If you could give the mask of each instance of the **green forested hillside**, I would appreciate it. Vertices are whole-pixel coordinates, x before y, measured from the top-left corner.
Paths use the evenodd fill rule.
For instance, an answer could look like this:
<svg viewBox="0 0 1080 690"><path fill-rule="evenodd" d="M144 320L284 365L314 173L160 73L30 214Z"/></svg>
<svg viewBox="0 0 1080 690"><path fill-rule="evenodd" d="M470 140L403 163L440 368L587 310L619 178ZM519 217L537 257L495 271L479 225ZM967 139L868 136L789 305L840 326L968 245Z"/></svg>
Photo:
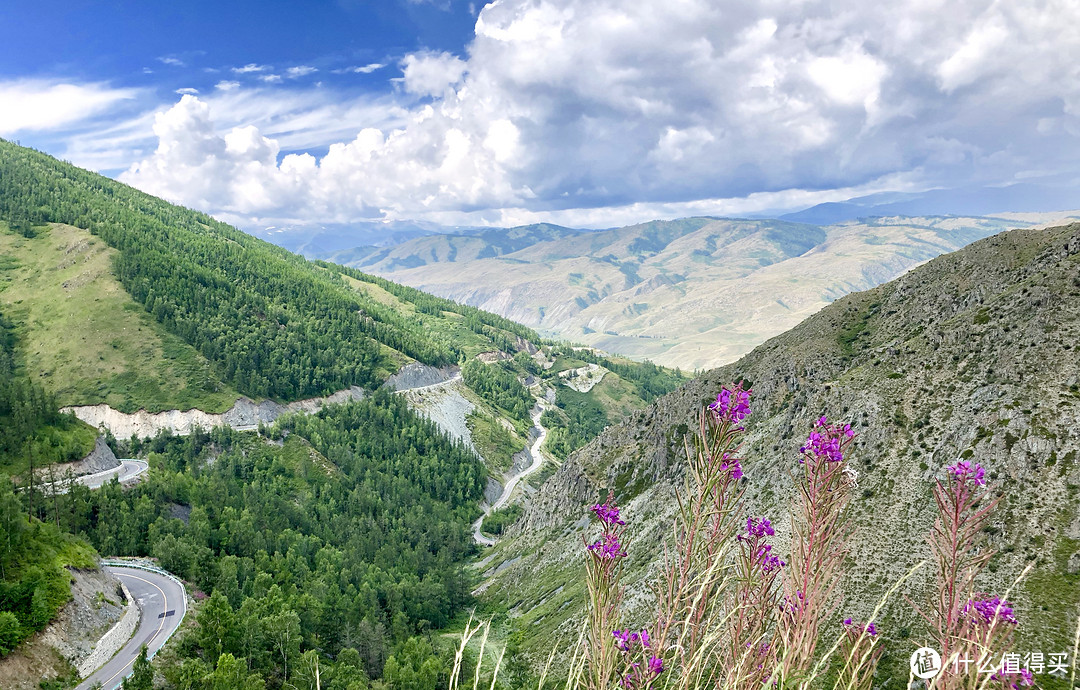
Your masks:
<svg viewBox="0 0 1080 690"><path fill-rule="evenodd" d="M117 251L112 268L123 287L167 331L181 338L212 363L222 382L249 396L294 399L324 394L353 385L375 387L407 357L435 366L456 362L462 351L458 338L440 336L443 311L505 347L517 336L535 336L503 319L458 307L449 301L424 299L416 313L403 315L349 285L337 271L318 266L200 213L172 205L96 174L81 170L38 152L0 141L0 218L19 228L33 228L35 224L60 223L90 230ZM420 293L394 288L400 300L421 299ZM374 278L359 273L349 277L371 283Z"/></svg>
<svg viewBox="0 0 1080 690"><path fill-rule="evenodd" d="M62 531L56 525L29 518L6 475L0 475L0 657L4 656L30 635L44 628L70 596L69 574L65 567L90 568L95 567L96 555L87 544Z"/></svg>
<svg viewBox="0 0 1080 690"><path fill-rule="evenodd" d="M544 375L555 387L555 408L545 411L541 421L551 431L544 448L561 460L594 438L611 424L619 422L627 415L646 406L662 395L672 391L685 381L682 372L658 366L649 361L635 362L622 358L606 356L589 348L557 345L550 351L555 363ZM601 381L586 392L574 390L558 374L591 364L598 366L607 372Z"/></svg>
<svg viewBox="0 0 1080 690"><path fill-rule="evenodd" d="M644 364L614 361L548 343L512 321L356 271L300 258L204 216L23 148L0 141L0 313L9 314L0 351L0 421L13 420L0 439L12 462L59 452L65 459L86 453L95 431L55 412L60 405L106 403L125 411L198 407L220 412L240 395L294 400L356 385L378 390L360 402L329 406L313 416L290 416L257 433L219 429L182 438L133 439L113 448L123 457L147 457L151 468L138 486L90 491L78 485L65 495L29 506L28 495L8 492L4 509L25 520L27 512L64 542L60 529L85 539L105 555L153 557L209 598L193 608L194 623L154 663L171 689L311 687L310 670L320 665L322 687L343 690L427 688L446 684L443 632L471 606L475 575L465 567L477 550L470 526L477 517L487 478L483 461L378 384L411 359L431 365L462 364L462 379L447 385L477 407L470 421L479 445L495 452L501 470L528 439L535 397L560 386L559 371L595 361L609 367L609 378L585 397L604 407L600 420L615 419L681 382L679 375ZM34 589L0 591L13 608L33 606ZM33 625L52 616L60 598L40 594ZM512 506L495 518L506 526L521 510ZM18 636L32 629L19 618ZM12 566L14 546L0 565ZM564 438L567 449L586 439ZM566 412L555 421L573 424Z"/></svg>
<svg viewBox="0 0 1080 690"><path fill-rule="evenodd" d="M189 682L209 676L225 653L234 657L272 689L299 683L300 655L309 652L322 656L322 687L367 688L369 680L400 672L402 651L424 646L412 639L444 626L472 599L463 561L475 548L467 525L477 516L484 477L481 462L461 445L451 441L429 421L410 412L402 397L381 391L362 401L328 408L318 414L281 420L268 437L222 428L181 438L159 435L147 448L152 469L148 480L129 492L114 484L94 493L81 488L59 504L59 521L86 537L104 554L158 557L160 564L211 596L196 614L197 632L178 641L162 670L175 687L210 687ZM54 519L51 505L42 507L42 518ZM335 676L358 684L334 684Z"/></svg>

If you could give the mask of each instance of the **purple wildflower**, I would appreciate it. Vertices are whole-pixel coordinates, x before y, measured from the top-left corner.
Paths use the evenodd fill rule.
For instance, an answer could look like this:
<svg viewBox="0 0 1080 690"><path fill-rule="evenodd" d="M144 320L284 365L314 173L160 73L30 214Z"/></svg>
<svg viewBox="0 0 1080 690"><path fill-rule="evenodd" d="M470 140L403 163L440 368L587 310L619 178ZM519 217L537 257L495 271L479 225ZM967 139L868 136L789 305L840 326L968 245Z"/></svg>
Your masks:
<svg viewBox="0 0 1080 690"><path fill-rule="evenodd" d="M615 505L606 503L594 505L592 509L598 519L606 525L625 525L624 521L619 518L619 508Z"/></svg>
<svg viewBox="0 0 1080 690"><path fill-rule="evenodd" d="M747 539L752 536L755 537L773 536L775 532L771 526L771 522L765 518L758 519L751 517L747 519L747 531L745 535L740 535L740 539Z"/></svg>
<svg viewBox="0 0 1080 690"><path fill-rule="evenodd" d="M723 471L730 471L732 479L737 481L742 478L743 473L739 459L735 458L731 458L729 454L725 453L722 460L720 469Z"/></svg>
<svg viewBox="0 0 1080 690"><path fill-rule="evenodd" d="M752 390L742 390L742 382L731 389L723 387L716 400L708 406L718 421L728 421L734 423L739 423L751 413L749 406L750 397Z"/></svg>
<svg viewBox="0 0 1080 690"><path fill-rule="evenodd" d="M1034 686L1034 679L1033 675L1029 669L1025 668L1020 669L1019 672L1007 671L1002 667L991 676L990 681L1008 681L1010 690L1019 690L1020 686ZM1018 676L1019 680L1009 680Z"/></svg>
<svg viewBox="0 0 1080 690"><path fill-rule="evenodd" d="M970 479L977 485L984 485L985 481L984 476L985 472L983 468L976 463L972 463L966 460L959 460L955 465L947 466L946 471L952 474L958 481L963 482Z"/></svg>
<svg viewBox="0 0 1080 690"><path fill-rule="evenodd" d="M998 596L985 599L968 601L963 608L962 613L971 615L973 621L978 623L991 624L997 619L1001 622L1015 625L1019 623L1014 615L1014 611L1010 602L1001 600Z"/></svg>
<svg viewBox="0 0 1080 690"><path fill-rule="evenodd" d="M768 554L771 547L765 546L767 547L759 552L762 572L767 574L779 569L787 564L786 562L780 559L777 556Z"/></svg>
<svg viewBox="0 0 1080 690"><path fill-rule="evenodd" d="M639 644L647 650L650 646L650 641L647 629L643 629L640 633L627 630L616 630L612 633L615 640L615 645L620 651L629 652Z"/></svg>
<svg viewBox="0 0 1080 690"><path fill-rule="evenodd" d="M659 657L654 655L649 657L648 667L649 665L649 671L652 675L656 676L664 671L664 667L662 659Z"/></svg>
<svg viewBox="0 0 1080 690"><path fill-rule="evenodd" d="M851 617L844 619L843 623L845 627L849 629L856 628L856 629L861 628L860 633L864 631L870 636L874 638L877 634L876 626L873 622L863 625L859 623L855 623Z"/></svg>
<svg viewBox="0 0 1080 690"><path fill-rule="evenodd" d="M843 460L843 451L841 437L853 438L854 434L851 430L849 424L842 428L838 425L828 425L825 417L823 416L817 420L815 430L810 433L805 444L800 449L801 453L814 456L819 459L831 462L839 462Z"/></svg>
<svg viewBox="0 0 1080 690"><path fill-rule="evenodd" d="M622 546L615 535L603 534L601 539L587 547L589 551L594 553L598 558L605 559L625 558L627 555Z"/></svg>

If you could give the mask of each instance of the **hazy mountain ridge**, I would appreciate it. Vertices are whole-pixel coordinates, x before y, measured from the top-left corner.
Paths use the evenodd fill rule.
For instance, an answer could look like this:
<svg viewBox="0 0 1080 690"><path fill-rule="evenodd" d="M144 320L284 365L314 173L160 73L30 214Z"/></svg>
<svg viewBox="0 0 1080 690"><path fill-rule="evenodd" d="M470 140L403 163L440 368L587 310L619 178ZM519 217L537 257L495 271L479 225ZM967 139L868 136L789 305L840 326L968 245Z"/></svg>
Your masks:
<svg viewBox="0 0 1080 690"><path fill-rule="evenodd" d="M528 226L473 235L430 236L360 254L338 253L334 260L502 315L547 334L685 369L715 366L732 361L769 337L784 331L843 295L880 284L929 259L1003 230L1046 223L1048 214L1008 214L1001 217L881 217L826 226L780 220L744 220L697 218L654 222L601 231L577 231L549 226Z"/></svg>
<svg viewBox="0 0 1080 690"><path fill-rule="evenodd" d="M1002 499L988 536L1000 553L980 587L1003 593L1026 564L1035 561L1035 571L1009 596L1017 603L1022 649L1034 651L1069 647L1080 610L1080 499L1080 359L1074 350L1080 331L1080 224L1046 230L1013 230L939 258L881 287L844 297L791 330L764 343L735 363L709 372L602 434L571 457L535 496L521 520L487 565L486 598L503 602L528 633L527 648L546 655L542 640L574 634L572 620L584 602L581 529L588 524L587 506L612 487L630 525L630 601L637 617L630 625L645 624L649 598L641 576L654 574L662 541L670 535L675 490L682 482L681 440L700 408L723 384L744 378L753 384L754 394L743 465L749 481L750 513L772 516L784 551L789 530L786 514L797 450L818 414L851 423L858 432L854 456L861 477L853 514L858 530L841 614L866 617L884 590L927 554L924 538L933 516L930 483L959 455L984 464ZM885 610L879 625L894 650L892 675L906 674L906 653L923 637L909 606L897 597ZM921 602L931 572L925 568L901 591Z"/></svg>

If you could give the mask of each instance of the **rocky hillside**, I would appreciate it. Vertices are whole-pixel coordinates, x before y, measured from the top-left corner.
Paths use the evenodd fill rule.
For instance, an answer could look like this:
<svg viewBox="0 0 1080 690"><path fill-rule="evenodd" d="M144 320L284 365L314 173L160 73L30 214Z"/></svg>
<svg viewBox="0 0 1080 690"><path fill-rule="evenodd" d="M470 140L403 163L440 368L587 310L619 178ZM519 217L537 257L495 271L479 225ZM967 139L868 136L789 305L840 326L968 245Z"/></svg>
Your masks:
<svg viewBox="0 0 1080 690"><path fill-rule="evenodd" d="M824 226L788 221L696 218L654 222L595 232L540 225L465 235L438 235L418 238L396 246L330 253L332 259L457 301L483 308L560 338L688 370L730 363L768 338L785 331L843 295L877 286L932 258L1003 230L1047 222L1045 215L1023 214L1003 217L883 217Z"/></svg>
<svg viewBox="0 0 1080 690"><path fill-rule="evenodd" d="M1080 602L1080 355L1080 224L1041 230L1018 230L996 235L939 258L875 289L848 295L728 366L708 372L608 430L572 456L534 497L522 519L485 565L484 595L492 602L504 602L526 632L525 649L539 655L554 635L570 636L584 601L582 539L588 504L612 487L631 525L629 596L645 624L649 599L642 578L653 574L663 540L669 537L676 488L683 484L682 436L694 425L694 414L726 382L747 379L754 392L744 465L753 512L773 517L782 543L790 532L786 516L798 450L817 415L848 422L858 431L853 458L860 472L854 518L859 530L844 591L843 615L867 616L887 587L929 553L924 538L933 517L931 482L957 457L969 457L986 467L1002 499L987 535L1000 554L992 561L984 588L1002 594L1027 562L1036 568L1009 597L1017 603L1022 651L1070 650ZM924 634L909 605L897 596L878 623L894 652L884 663L885 673L906 674L907 656ZM925 568L903 589L914 601L924 601L931 572Z"/></svg>

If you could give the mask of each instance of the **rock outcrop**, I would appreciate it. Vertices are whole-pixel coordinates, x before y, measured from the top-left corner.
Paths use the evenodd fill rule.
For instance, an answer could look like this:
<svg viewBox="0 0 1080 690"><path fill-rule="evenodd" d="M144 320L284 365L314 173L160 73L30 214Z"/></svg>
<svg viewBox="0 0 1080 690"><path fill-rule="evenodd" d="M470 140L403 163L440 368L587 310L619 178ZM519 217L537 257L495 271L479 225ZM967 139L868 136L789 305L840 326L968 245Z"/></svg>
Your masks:
<svg viewBox="0 0 1080 690"><path fill-rule="evenodd" d="M74 476L79 476L98 473L118 467L121 463L106 442L104 436L100 436L96 439L94 449L84 458L76 462L56 464L43 469L37 473L43 480L48 478L50 474L54 474L57 478L67 477L69 472Z"/></svg>
<svg viewBox="0 0 1080 690"><path fill-rule="evenodd" d="M240 398L231 409L221 414L210 414L197 409L187 410L169 410L157 413L140 410L134 413L122 413L105 404L62 408L62 412L72 412L78 418L94 427L106 429L116 437L126 439L134 435L140 438L151 437L163 430L168 430L175 435L188 435L196 428L209 429L218 426L227 426L242 430L256 429L260 423L268 424L287 412L316 412L325 405L362 399L366 393L363 389L355 386L324 397L309 399L283 404L268 400L257 403L245 397Z"/></svg>
<svg viewBox="0 0 1080 690"><path fill-rule="evenodd" d="M449 381L456 375L458 368L453 366L449 367L437 368L418 362L413 362L404 366L396 373L387 379L383 386L391 390L398 391L431 386Z"/></svg>

